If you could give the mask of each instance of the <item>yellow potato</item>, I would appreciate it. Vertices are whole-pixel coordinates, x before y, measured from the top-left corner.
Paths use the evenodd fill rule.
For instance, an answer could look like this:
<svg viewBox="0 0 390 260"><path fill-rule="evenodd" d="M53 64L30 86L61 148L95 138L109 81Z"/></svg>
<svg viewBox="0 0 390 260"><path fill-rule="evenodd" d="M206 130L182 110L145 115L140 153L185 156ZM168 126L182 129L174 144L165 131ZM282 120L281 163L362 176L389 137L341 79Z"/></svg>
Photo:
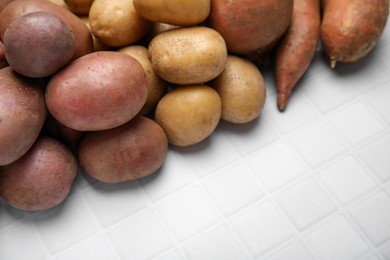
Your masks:
<svg viewBox="0 0 390 260"><path fill-rule="evenodd" d="M93 35L102 43L112 47L123 47L135 43L145 35L151 28L152 22L145 19L138 14L133 5L133 0L94 0L89 12L89 21Z"/></svg>
<svg viewBox="0 0 390 260"><path fill-rule="evenodd" d="M204 85L190 85L178 87L165 95L158 104L155 113L155 121L163 128L167 135L169 144L179 146L189 146L200 142L207 138L214 131L217 126L221 116L222 105L218 93L211 87Z"/></svg>
<svg viewBox="0 0 390 260"><path fill-rule="evenodd" d="M78 15L88 15L90 8L94 0L63 0L72 12Z"/></svg>
<svg viewBox="0 0 390 260"><path fill-rule="evenodd" d="M148 96L146 101L140 113L141 114L146 114L152 111L156 106L159 101L165 93L167 88L167 83L163 80L156 74L148 57L148 51L146 47L139 45L132 45L119 49L118 51L129 55L139 61L145 71L148 88Z"/></svg>
<svg viewBox="0 0 390 260"><path fill-rule="evenodd" d="M227 51L225 42L221 35L211 28L199 26L189 27L173 29L162 33L156 36L150 43L148 49L149 57L155 70L158 75L167 81L172 83L184 85L197 84L201 84L210 81L221 73L225 67L227 56Z"/></svg>
<svg viewBox="0 0 390 260"><path fill-rule="evenodd" d="M265 83L262 75L259 69L250 61L237 56L229 55L225 69L211 84L216 89L222 100L222 119L229 122L242 124L253 120L259 116L264 106L266 95Z"/></svg>
<svg viewBox="0 0 390 260"><path fill-rule="evenodd" d="M196 25L205 20L208 16L210 12L210 0L185 0L187 1L177 0L166 1L160 0L134 0L134 6L141 16L145 17L147 19L152 21L184 26Z"/></svg>

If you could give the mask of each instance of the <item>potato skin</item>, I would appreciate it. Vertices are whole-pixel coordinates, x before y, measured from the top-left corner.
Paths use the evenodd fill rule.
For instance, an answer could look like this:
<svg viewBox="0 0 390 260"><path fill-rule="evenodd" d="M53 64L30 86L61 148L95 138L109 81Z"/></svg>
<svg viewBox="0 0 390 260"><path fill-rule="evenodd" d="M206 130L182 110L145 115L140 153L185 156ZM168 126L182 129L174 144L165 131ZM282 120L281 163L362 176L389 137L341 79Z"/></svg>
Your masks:
<svg viewBox="0 0 390 260"><path fill-rule="evenodd" d="M92 52L93 48L92 37L91 33L87 26L74 14L68 10L58 5L46 0L17 0L9 3L3 10L0 14L0 34L3 40L3 38L5 31L11 22L20 17L28 13L39 11L50 12L55 14L62 18L71 28L73 32L75 38L76 44L76 48L72 60L76 59L88 53Z"/></svg>
<svg viewBox="0 0 390 260"><path fill-rule="evenodd" d="M53 116L61 123L70 128L81 131L91 131L104 130L109 128L113 128L125 123L137 115L144 105L147 98L147 83L145 73L140 63L135 59L125 54L114 51L101 51L88 54L72 62L62 70L56 73L49 81L46 90L45 96L48 109Z"/></svg>
<svg viewBox="0 0 390 260"><path fill-rule="evenodd" d="M291 21L293 6L293 0L243 0L239 1L211 0L211 9L210 14L207 20L207 25L219 32L226 41L228 52L241 55L263 55L269 51L277 42L287 29Z"/></svg>
<svg viewBox="0 0 390 260"><path fill-rule="evenodd" d="M119 183L142 178L151 174L158 170L164 163L168 147L168 143L166 135L161 127L152 120L143 116L138 116L127 123L116 128L107 130L87 133L80 142L78 156L80 164L86 172L88 174L98 180L105 183Z"/></svg>
<svg viewBox="0 0 390 260"><path fill-rule="evenodd" d="M18 160L6 166L0 167L0 197L9 204L17 208L30 211L39 211L48 209L56 206L63 202L69 193L71 189L74 179L77 173L78 165L75 157L65 145L53 138L41 136L37 140L28 152Z"/></svg>
<svg viewBox="0 0 390 260"><path fill-rule="evenodd" d="M0 160L0 166L12 163L24 155L33 144L38 136L46 118L47 114L43 89L46 83L41 79L33 79L22 76L14 72L9 66L0 70Z"/></svg>
<svg viewBox="0 0 390 260"><path fill-rule="evenodd" d="M184 1L180 0L167 1L159 0L134 0L133 3L135 8L141 16L145 18L154 22L165 23L174 25L185 26L191 26L199 24L207 18L210 12L210 0L188 0Z"/></svg>
<svg viewBox="0 0 390 260"><path fill-rule="evenodd" d="M247 59L232 55L229 55L225 69L216 79L212 81L211 86L215 88L221 98L222 104L222 113L221 118L228 122L239 124L247 123L253 120L259 116L263 109L266 97L266 91L263 77L260 71L253 62Z"/></svg>
<svg viewBox="0 0 390 260"><path fill-rule="evenodd" d="M217 92L211 87L204 85L189 85L187 86L180 86L169 92L161 99L156 108L155 115L155 120L165 131L168 137L169 143L176 146L189 146L201 142L213 133L219 122L221 117L222 105L221 100Z"/></svg>
<svg viewBox="0 0 390 260"><path fill-rule="evenodd" d="M64 0L65 4L68 6L69 10L78 15L88 15L89 13L90 8L94 0Z"/></svg>
<svg viewBox="0 0 390 260"><path fill-rule="evenodd" d="M141 45L132 45L117 50L120 52L131 56L139 61L143 68L146 74L146 78L148 87L148 96L146 101L140 113L140 114L145 115L153 111L159 101L166 92L168 88L168 84L157 75L152 66L151 62L148 57L148 52L147 48Z"/></svg>
<svg viewBox="0 0 390 260"><path fill-rule="evenodd" d="M331 67L335 67L337 62L354 62L366 56L375 46L383 32L389 15L389 0L322 0L323 15L321 29L321 36L324 49L330 59Z"/></svg>
<svg viewBox="0 0 390 260"><path fill-rule="evenodd" d="M136 43L139 40L152 28L152 22L140 16L134 7L133 0L94 0L89 11L89 20L92 33L102 43L112 47L124 47L128 45Z"/></svg>
<svg viewBox="0 0 390 260"><path fill-rule="evenodd" d="M54 14L47 12L38 11L26 14L13 21L7 28L3 37L6 58L10 66L16 71L25 76L37 78L50 76L56 72L71 60L75 51L75 38L69 25L63 21L60 17Z"/></svg>
<svg viewBox="0 0 390 260"><path fill-rule="evenodd" d="M176 84L187 85L204 83L214 78L222 72L225 66L227 58L227 51L225 42L221 35L216 31L210 28L202 26L189 27L173 29L164 32L156 36L150 43L148 49L148 55L157 74L166 81Z"/></svg>

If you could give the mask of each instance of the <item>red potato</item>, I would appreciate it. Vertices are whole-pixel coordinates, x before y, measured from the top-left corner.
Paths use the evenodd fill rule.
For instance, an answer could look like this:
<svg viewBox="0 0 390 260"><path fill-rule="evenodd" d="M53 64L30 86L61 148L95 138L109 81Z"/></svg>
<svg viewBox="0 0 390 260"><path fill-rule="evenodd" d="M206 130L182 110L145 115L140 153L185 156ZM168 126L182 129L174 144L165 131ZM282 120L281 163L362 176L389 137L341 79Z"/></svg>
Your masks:
<svg viewBox="0 0 390 260"><path fill-rule="evenodd" d="M138 116L127 123L116 128L107 130L87 133L80 142L78 156L80 164L86 172L88 174L98 180L105 183L118 183L142 178L151 174L158 170L164 163L168 148L168 142L167 137L163 129L151 119L143 116Z"/></svg>
<svg viewBox="0 0 390 260"><path fill-rule="evenodd" d="M207 21L207 25L219 32L225 40L229 52L240 55L247 55L255 58L266 54L277 42L287 29L291 21L293 6L293 0L274 0L270 1L258 0L243 0L239 1L211 0L211 10Z"/></svg>
<svg viewBox="0 0 390 260"><path fill-rule="evenodd" d="M6 166L0 167L0 197L9 204L17 208L30 211L36 211L45 210L56 206L63 202L69 193L78 169L77 160L67 147L60 142L52 138L43 136L38 139L27 153L18 160Z"/></svg>
<svg viewBox="0 0 390 260"><path fill-rule="evenodd" d="M8 66L8 62L6 60L5 56L5 52L4 45L2 41L0 41L0 69Z"/></svg>
<svg viewBox="0 0 390 260"><path fill-rule="evenodd" d="M47 113L43 90L45 83L42 79L33 79L22 76L14 72L9 66L0 70L0 160L0 166L12 163L24 155L28 151L35 141L39 134L44 123Z"/></svg>
<svg viewBox="0 0 390 260"><path fill-rule="evenodd" d="M75 38L76 44L76 48L72 58L72 60L77 59L77 58L89 53L92 52L93 48L92 35L90 31L80 18L68 10L58 5L46 0L17 0L9 3L3 10L0 14L0 34L3 40L4 33L11 22L20 17L26 14L37 11L50 12L55 14L62 18L71 28L73 32Z"/></svg>
<svg viewBox="0 0 390 260"><path fill-rule="evenodd" d="M74 61L58 72L49 80L46 90L46 103L49 111L59 122L67 127L80 131L94 131L103 130L116 127L127 122L139 113L146 101L148 93L146 75L140 63L134 58L126 54L114 51L98 51L86 55Z"/></svg>
<svg viewBox="0 0 390 260"><path fill-rule="evenodd" d="M330 60L331 67L334 68L337 62L347 63L356 61L366 56L376 45L384 30L389 14L389 0L322 0L323 15L321 29L321 36L324 49Z"/></svg>
<svg viewBox="0 0 390 260"><path fill-rule="evenodd" d="M276 48L275 66L275 70L277 85L277 104L279 111L285 111L290 96L294 88L306 71L311 63L315 54L320 38L320 28L321 24L320 11L320 0L294 0L294 6L291 25Z"/></svg>
<svg viewBox="0 0 390 260"><path fill-rule="evenodd" d="M19 73L25 76L38 78L50 76L56 72L70 61L75 51L76 44L74 35L70 26L66 23L57 15L47 12L38 11L26 14L14 20L7 28L4 34L3 39L5 51L5 56L7 61L12 68Z"/></svg>

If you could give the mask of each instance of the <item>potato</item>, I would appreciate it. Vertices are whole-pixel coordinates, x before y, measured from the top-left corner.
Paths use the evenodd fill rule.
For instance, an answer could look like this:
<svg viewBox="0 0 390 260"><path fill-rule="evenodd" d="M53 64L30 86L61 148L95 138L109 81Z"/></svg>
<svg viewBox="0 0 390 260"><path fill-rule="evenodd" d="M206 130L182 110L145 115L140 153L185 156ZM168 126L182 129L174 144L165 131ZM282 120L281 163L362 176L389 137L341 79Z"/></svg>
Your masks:
<svg viewBox="0 0 390 260"><path fill-rule="evenodd" d="M94 1L95 0L64 0L64 1L69 8L69 10L78 15L88 15L91 6Z"/></svg>
<svg viewBox="0 0 390 260"><path fill-rule="evenodd" d="M123 47L135 43L143 37L152 27L152 22L145 19L138 14L133 5L133 0L95 0L92 5L89 12L89 19L92 32L95 37L101 42L112 47Z"/></svg>
<svg viewBox="0 0 390 260"><path fill-rule="evenodd" d="M259 116L263 109L266 97L266 92L264 80L262 75L258 68L249 60L237 56L229 55L225 70L211 83L221 97L222 105L222 113L221 118L228 122L240 124L247 123L253 120Z"/></svg>
<svg viewBox="0 0 390 260"><path fill-rule="evenodd" d="M323 15L321 27L321 38L325 53L329 56L331 68L335 68L337 62L341 62L345 63L357 61L366 56L375 47L383 32L387 22L389 14L389 0L373 0L369 1L361 0L323 0L322 5Z"/></svg>
<svg viewBox="0 0 390 260"><path fill-rule="evenodd" d="M180 86L168 93L161 99L156 108L155 115L155 120L166 132L170 144L178 146L189 146L200 142L207 138L215 129L220 121L222 108L221 100L217 92L211 87L204 85L191 85L187 86Z"/></svg>
<svg viewBox="0 0 390 260"><path fill-rule="evenodd" d="M65 21L71 28L75 37L76 47L75 51L73 55L72 60L76 59L88 53L92 52L93 45L92 44L92 36L90 31L84 23L74 14L68 10L58 5L46 0L18 0L10 3L6 6L0 14L0 34L3 40L3 38L5 31L11 22L20 17L24 15L29 13L38 11L49 12L57 15Z"/></svg>
<svg viewBox="0 0 390 260"><path fill-rule="evenodd" d="M101 51L88 54L72 62L62 70L58 72L49 80L46 91L46 103L49 111L60 123L70 128L81 131L94 131L107 129L116 127L127 122L140 112L147 98L147 83L145 73L140 63L135 59L128 55L114 51Z"/></svg>
<svg viewBox="0 0 390 260"><path fill-rule="evenodd" d="M161 127L152 120L143 116L138 116L127 123L116 128L107 130L87 133L80 142L78 156L80 164L86 172L88 174L98 180L105 183L118 183L142 178L151 174L158 170L164 163L168 147L168 143L166 135Z"/></svg>
<svg viewBox="0 0 390 260"><path fill-rule="evenodd" d="M24 155L33 144L38 136L46 118L47 114L47 110L45 104L43 89L46 83L41 79L33 79L22 76L14 72L9 66L0 70L0 160L0 166L12 163Z"/></svg>
<svg viewBox="0 0 390 260"><path fill-rule="evenodd" d="M257 56L266 55L281 37L287 29L291 22L293 6L293 0L248 0L244 2L239 1L211 0L211 11L207 21L207 25L219 32L225 39L229 52L240 55Z"/></svg>
<svg viewBox="0 0 390 260"><path fill-rule="evenodd" d="M7 28L4 34L3 39L5 50L5 56L10 66L16 71L24 76L37 78L50 76L56 72L71 60L75 51L76 43L72 30L68 24L63 21L60 17L52 13L39 11L26 14L14 20Z"/></svg>
<svg viewBox="0 0 390 260"><path fill-rule="evenodd" d="M147 19L155 22L166 23L174 25L187 26L196 25L204 21L208 16L210 12L210 0L189 0L185 1L177 0L172 1L150 0L134 0L133 3L135 8L140 15Z"/></svg>
<svg viewBox="0 0 390 260"><path fill-rule="evenodd" d="M99 41L92 33L92 31L91 31L93 42L93 52L98 51L110 51L114 50L114 48L106 45ZM88 16L82 16L80 18L89 29L90 30L91 30L90 23L89 25L89 20Z"/></svg>
<svg viewBox="0 0 390 260"><path fill-rule="evenodd" d="M131 56L139 61L143 68L146 74L146 78L148 87L148 96L146 101L140 113L144 115L153 111L159 101L165 93L169 85L157 75L153 68L151 62L148 57L148 51L146 47L139 45L133 45L131 46L125 47L118 50L119 52L124 53Z"/></svg>
<svg viewBox="0 0 390 260"><path fill-rule="evenodd" d="M0 41L0 69L8 66L8 62L6 60L5 56L5 52L4 45L2 41Z"/></svg>
<svg viewBox="0 0 390 260"><path fill-rule="evenodd" d="M55 207L64 201L71 190L74 179L77 173L78 167L76 159L69 149L60 142L52 138L43 136L37 139L37 140L28 152L18 160L6 166L0 167L0 197L5 201L14 207L25 210L32 211L40 211Z"/></svg>
<svg viewBox="0 0 390 260"><path fill-rule="evenodd" d="M160 77L169 82L182 85L199 84L209 81L219 75L223 70L225 66L227 58L227 51L225 42L221 35L213 29L201 26L190 27L173 29L162 33L153 38L148 48L149 57L156 72Z"/></svg>

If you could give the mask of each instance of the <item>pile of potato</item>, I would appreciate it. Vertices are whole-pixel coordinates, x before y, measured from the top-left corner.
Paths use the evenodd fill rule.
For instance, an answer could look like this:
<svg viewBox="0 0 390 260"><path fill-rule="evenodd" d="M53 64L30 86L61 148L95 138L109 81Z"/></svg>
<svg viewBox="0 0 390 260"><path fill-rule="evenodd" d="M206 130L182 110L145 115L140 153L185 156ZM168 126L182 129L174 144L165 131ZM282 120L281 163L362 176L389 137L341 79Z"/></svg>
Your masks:
<svg viewBox="0 0 390 260"><path fill-rule="evenodd" d="M266 99L264 82L260 67L274 63L278 97L278 108L283 112L294 87L309 66L321 39L333 67L339 62L353 62L367 55L381 36L387 20L390 0L260 0L234 1L212 0L163 1L147 0L0 0L0 198L17 208L34 211L52 208L63 202L70 191L79 167L91 176L104 183L116 183L139 179L154 173L163 165L169 146L190 146L203 141L213 133L221 120L236 124L245 124L260 116Z"/></svg>

